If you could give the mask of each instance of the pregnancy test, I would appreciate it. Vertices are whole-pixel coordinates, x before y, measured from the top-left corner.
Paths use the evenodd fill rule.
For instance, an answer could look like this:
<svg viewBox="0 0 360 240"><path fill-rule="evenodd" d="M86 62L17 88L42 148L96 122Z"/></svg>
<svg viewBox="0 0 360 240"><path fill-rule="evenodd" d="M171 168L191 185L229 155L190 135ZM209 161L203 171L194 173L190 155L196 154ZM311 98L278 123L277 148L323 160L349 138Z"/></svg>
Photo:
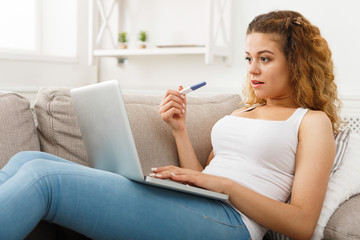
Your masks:
<svg viewBox="0 0 360 240"><path fill-rule="evenodd" d="M193 85L184 89L179 92L182 94L186 94L194 91L206 85L206 83L204 80L203 82Z"/></svg>

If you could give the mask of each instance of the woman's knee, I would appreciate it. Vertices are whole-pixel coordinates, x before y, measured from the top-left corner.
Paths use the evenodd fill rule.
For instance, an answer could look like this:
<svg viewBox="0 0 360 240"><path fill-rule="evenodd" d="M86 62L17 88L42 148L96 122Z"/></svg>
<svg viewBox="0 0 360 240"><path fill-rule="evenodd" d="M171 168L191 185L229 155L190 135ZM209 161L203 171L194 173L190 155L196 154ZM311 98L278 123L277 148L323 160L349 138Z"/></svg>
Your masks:
<svg viewBox="0 0 360 240"><path fill-rule="evenodd" d="M33 159L37 159L42 158L43 153L38 151L22 151L17 153L9 160L12 161L18 161L25 162L29 161Z"/></svg>
<svg viewBox="0 0 360 240"><path fill-rule="evenodd" d="M24 164L34 159L38 159L42 157L42 153L41 152L33 151L24 151L16 153L13 157L12 156L9 160L7 164L4 168L4 169L18 169ZM11 171L13 170L9 170Z"/></svg>
<svg viewBox="0 0 360 240"><path fill-rule="evenodd" d="M23 151L14 155L9 161L14 161L21 165L29 161L35 160L37 159L41 159L59 162L66 162L73 163L61 158L51 154L45 152L35 151Z"/></svg>

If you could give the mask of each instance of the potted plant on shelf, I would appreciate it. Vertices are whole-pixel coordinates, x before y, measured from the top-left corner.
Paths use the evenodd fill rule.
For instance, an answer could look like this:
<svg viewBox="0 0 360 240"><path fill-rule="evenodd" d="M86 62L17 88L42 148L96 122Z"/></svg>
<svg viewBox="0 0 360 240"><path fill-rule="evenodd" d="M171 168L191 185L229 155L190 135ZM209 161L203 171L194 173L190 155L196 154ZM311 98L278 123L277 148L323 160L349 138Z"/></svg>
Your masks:
<svg viewBox="0 0 360 240"><path fill-rule="evenodd" d="M146 32L144 31L140 31L139 36L139 42L140 40L139 48L143 48L143 49L147 47L147 41L148 37Z"/></svg>
<svg viewBox="0 0 360 240"><path fill-rule="evenodd" d="M118 34L118 47L122 49L127 49L128 46L127 45L128 40L127 35L127 33L126 32L122 32Z"/></svg>

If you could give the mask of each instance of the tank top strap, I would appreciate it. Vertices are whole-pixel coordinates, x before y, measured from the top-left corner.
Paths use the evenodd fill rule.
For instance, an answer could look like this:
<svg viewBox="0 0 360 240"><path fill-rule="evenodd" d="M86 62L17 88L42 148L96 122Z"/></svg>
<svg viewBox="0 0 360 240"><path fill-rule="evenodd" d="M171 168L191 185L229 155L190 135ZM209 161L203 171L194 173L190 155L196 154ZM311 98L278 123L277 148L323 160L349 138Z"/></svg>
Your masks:
<svg viewBox="0 0 360 240"><path fill-rule="evenodd" d="M237 110L233 113L238 113L247 112L252 110L256 108L256 106L252 106L244 109L238 110Z"/></svg>
<svg viewBox="0 0 360 240"><path fill-rule="evenodd" d="M304 108L300 107L298 108L297 108L290 118L289 117L288 122L291 122L296 128L297 130L299 127L301 122L305 115L308 111L309 109Z"/></svg>

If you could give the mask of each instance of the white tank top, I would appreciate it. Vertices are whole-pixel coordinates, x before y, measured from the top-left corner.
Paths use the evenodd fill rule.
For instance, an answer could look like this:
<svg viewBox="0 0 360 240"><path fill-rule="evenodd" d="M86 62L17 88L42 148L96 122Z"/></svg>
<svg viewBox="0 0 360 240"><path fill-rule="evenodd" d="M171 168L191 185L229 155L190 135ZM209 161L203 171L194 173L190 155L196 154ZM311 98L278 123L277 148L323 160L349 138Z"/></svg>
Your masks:
<svg viewBox="0 0 360 240"><path fill-rule="evenodd" d="M297 108L290 118L284 121L275 121L245 118L232 115L228 115L218 121L214 126L211 134L212 144L215 156L203 172L209 174L226 177L254 191L273 199L280 201L285 202L289 196L291 191L294 176L295 166L295 158L298 142L298 130L301 122L308 109L301 108ZM252 239L262 239L266 229L249 218L240 213L251 235Z"/></svg>

